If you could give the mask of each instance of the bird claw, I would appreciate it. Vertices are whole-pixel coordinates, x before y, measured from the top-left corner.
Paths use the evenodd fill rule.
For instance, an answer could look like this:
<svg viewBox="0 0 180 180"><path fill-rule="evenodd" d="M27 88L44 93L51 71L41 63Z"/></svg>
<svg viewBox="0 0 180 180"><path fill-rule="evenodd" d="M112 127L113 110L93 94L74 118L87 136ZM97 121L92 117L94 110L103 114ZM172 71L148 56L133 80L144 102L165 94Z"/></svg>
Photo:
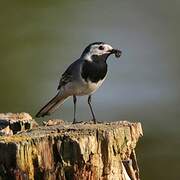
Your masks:
<svg viewBox="0 0 180 180"><path fill-rule="evenodd" d="M72 124L76 124L81 123L84 121L73 121Z"/></svg>
<svg viewBox="0 0 180 180"><path fill-rule="evenodd" d="M93 119L88 122L91 124L96 124L103 123L101 121L97 121L96 119Z"/></svg>

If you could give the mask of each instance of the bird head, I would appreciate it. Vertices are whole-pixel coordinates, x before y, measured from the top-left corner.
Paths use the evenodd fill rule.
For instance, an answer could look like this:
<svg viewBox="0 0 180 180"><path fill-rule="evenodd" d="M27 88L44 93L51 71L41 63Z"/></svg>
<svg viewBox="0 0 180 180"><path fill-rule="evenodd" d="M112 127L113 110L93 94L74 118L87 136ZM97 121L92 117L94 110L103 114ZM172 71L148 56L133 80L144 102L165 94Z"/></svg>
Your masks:
<svg viewBox="0 0 180 180"><path fill-rule="evenodd" d="M117 58L121 56L121 51L119 49L115 49L110 46L110 45L103 42L97 42L93 43L87 46L83 52L81 56L81 58L83 58L89 61L98 60L104 60L104 61L110 56L108 55L114 54Z"/></svg>

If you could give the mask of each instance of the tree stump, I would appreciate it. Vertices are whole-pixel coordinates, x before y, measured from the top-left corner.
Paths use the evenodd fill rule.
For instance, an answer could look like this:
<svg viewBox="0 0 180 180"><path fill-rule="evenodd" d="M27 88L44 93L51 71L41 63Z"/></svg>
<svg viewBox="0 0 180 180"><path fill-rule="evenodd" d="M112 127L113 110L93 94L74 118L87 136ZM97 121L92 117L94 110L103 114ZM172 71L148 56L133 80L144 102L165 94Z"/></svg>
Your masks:
<svg viewBox="0 0 180 180"><path fill-rule="evenodd" d="M23 112L21 113L15 113L17 114L11 113L0 113L0 135L8 135L6 136L12 135L24 130L31 129L39 125L37 124L28 113L23 113Z"/></svg>
<svg viewBox="0 0 180 180"><path fill-rule="evenodd" d="M42 127L40 126L34 129L11 136L0 136L0 179L33 180L57 180L55 179L64 180L139 180L139 171L136 159L135 150L134 150L139 137L142 136L142 129L140 123L132 123L125 121L118 121L118 122L94 124L83 123L75 124L66 123L59 125Z"/></svg>

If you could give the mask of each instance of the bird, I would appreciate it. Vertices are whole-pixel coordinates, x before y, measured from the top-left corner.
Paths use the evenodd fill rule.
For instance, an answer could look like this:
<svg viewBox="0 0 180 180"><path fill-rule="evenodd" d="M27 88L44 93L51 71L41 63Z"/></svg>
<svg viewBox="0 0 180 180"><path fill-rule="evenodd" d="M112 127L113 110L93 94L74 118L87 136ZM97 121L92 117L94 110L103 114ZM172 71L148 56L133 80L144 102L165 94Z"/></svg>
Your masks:
<svg viewBox="0 0 180 180"><path fill-rule="evenodd" d="M73 97L74 110L73 123L77 123L76 120L76 108L77 96L88 96L88 104L92 115L92 119L95 125L97 122L92 106L91 101L93 93L101 86L107 75L108 67L107 60L110 55L114 54L116 58L120 57L122 52L118 49L115 49L110 45L104 42L95 42L88 45L81 54L80 58L73 62L66 70L62 75L57 89L57 93L54 98L51 99L36 115L36 117L43 117L52 113L60 107L69 97Z"/></svg>

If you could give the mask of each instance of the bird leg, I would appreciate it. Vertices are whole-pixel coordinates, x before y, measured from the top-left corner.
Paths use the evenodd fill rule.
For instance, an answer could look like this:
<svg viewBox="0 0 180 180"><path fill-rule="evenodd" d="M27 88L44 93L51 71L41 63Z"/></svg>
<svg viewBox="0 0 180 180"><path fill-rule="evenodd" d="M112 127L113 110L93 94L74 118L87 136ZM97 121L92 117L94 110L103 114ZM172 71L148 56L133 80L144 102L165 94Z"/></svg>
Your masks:
<svg viewBox="0 0 180 180"><path fill-rule="evenodd" d="M88 104L90 108L93 118L93 121L95 125L96 123L96 119L92 108L91 101L91 95L89 95L88 98Z"/></svg>
<svg viewBox="0 0 180 180"><path fill-rule="evenodd" d="M76 103L77 99L75 95L73 95L73 99L74 107L74 113L73 124L77 123L76 122Z"/></svg>

